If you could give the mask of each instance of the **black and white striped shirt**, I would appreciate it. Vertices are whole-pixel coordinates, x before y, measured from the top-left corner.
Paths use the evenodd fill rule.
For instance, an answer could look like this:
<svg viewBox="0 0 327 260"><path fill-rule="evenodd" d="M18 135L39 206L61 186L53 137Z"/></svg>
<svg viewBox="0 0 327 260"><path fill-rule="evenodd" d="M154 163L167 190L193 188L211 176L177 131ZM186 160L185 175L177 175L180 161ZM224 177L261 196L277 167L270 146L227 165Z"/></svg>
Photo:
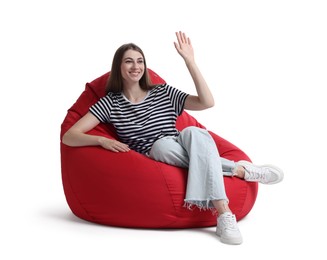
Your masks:
<svg viewBox="0 0 327 260"><path fill-rule="evenodd" d="M167 84L163 84L155 87L149 91L147 96L142 102L135 104L131 103L122 93L109 93L92 106L90 108L90 112L95 116L103 123L111 123L115 128L120 141L128 145L132 149L145 155L149 151L156 140L165 136L178 136L179 132L175 126L177 117L182 113L187 94Z"/></svg>

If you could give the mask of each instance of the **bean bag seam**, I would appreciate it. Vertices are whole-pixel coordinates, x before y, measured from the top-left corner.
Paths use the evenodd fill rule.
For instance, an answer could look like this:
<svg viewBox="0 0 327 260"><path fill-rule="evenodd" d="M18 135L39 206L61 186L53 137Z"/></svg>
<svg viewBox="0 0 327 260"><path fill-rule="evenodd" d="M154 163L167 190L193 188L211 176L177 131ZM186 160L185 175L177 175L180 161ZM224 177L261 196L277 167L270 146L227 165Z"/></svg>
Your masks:
<svg viewBox="0 0 327 260"><path fill-rule="evenodd" d="M245 190L245 196L243 196L242 204L241 202L242 207L238 214L236 214L240 217L238 218L241 219L243 215L243 213L245 202L248 196L248 187L244 188L246 189L242 188Z"/></svg>
<svg viewBox="0 0 327 260"><path fill-rule="evenodd" d="M242 207L240 211L239 212L238 217L239 215L238 220L239 220L243 218L250 212L252 207L253 207L255 200L255 198L252 206L249 210L248 208L248 212L244 211L245 206L249 207L248 206L248 202L247 204L249 197L249 190L250 188L247 184L247 187L243 189L245 189L245 195L241 205L242 205ZM245 182L244 179L243 181Z"/></svg>

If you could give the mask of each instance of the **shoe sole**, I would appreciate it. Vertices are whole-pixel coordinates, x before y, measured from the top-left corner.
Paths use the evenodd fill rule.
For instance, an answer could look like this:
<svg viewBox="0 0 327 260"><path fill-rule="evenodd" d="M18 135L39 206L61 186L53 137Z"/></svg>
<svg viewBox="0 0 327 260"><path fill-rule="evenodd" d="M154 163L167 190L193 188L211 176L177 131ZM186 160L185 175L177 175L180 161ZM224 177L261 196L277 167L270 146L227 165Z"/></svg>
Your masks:
<svg viewBox="0 0 327 260"><path fill-rule="evenodd" d="M243 240L242 238L236 239L229 239L221 237L220 233L216 231L216 235L219 237L221 242L225 244L233 245L237 245L242 244Z"/></svg>

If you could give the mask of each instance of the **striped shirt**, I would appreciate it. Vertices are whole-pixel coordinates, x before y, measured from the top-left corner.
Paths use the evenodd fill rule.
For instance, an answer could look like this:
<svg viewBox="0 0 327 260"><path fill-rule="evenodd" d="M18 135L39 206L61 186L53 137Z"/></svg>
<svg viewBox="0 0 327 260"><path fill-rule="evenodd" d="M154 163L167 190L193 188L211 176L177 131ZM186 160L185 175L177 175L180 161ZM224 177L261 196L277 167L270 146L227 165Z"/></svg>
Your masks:
<svg viewBox="0 0 327 260"><path fill-rule="evenodd" d="M132 149L145 155L151 148L154 142L160 138L167 136L178 136L179 132L176 128L176 122L177 118L183 111L185 100L189 95L167 84L162 84L155 87L149 91L147 96L142 102L134 104L129 101L122 93L109 93L92 106L90 108L90 112L97 117L100 122L105 123L111 123L115 128L120 141L128 145Z"/></svg>

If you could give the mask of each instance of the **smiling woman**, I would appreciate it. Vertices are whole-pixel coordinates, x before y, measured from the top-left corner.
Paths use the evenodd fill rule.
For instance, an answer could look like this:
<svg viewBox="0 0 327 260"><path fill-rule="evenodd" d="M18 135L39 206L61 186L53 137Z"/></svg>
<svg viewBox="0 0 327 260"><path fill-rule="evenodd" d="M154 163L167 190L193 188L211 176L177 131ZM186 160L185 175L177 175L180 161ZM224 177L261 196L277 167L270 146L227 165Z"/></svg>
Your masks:
<svg viewBox="0 0 327 260"><path fill-rule="evenodd" d="M182 214L178 209L183 205L190 210L194 208L212 211L217 218L216 234L224 244L241 244L243 239L237 224L237 216L232 209L231 196L226 189L225 176L237 181L258 182L266 184L274 184L280 182L283 178L283 173L279 168L272 165L264 165L260 166L252 164L245 154L225 141L221 142L227 149L221 148L221 144L217 144L217 140L221 140L188 115L184 110L203 110L214 106L214 98L203 76L194 59L194 53L190 38L184 32L176 32L177 42L173 42L177 53L182 57L191 76L196 90L196 95L191 95L165 83L160 77L152 73L151 81L142 50L134 44L124 44L116 50L113 60L111 74L106 76L106 93L91 103L78 120L71 125L62 136L62 142L66 145L74 147L97 146L114 153L113 161L127 164L127 176L120 182L115 178L114 185L126 191L119 196L113 196L120 207L136 207L138 211L150 213L159 206L160 211L166 207L160 203L162 194L167 194L164 198L168 198L174 202L172 206L178 213L173 221L169 217L169 223L162 224L156 227L168 226L175 227L177 218ZM146 170L146 174L156 172L152 167L157 168L163 173L164 186L157 186L157 181L150 183L150 190L162 191L158 194L150 192L145 184L158 175L152 175L145 178L139 183L131 181L141 176ZM178 167L179 171L187 169L187 174L183 175L179 187L175 185L175 179L178 173L172 174L172 181L169 181L170 169L166 175L163 165L167 167ZM101 124L112 126L117 137L103 135L93 131ZM227 153L234 150L241 154L241 158L228 158ZM180 125L177 119L187 116L186 121L194 122ZM173 194L177 191L183 197L182 202ZM133 170L135 175L131 179L128 170ZM137 165L131 164L135 158L141 163ZM124 195L128 198L124 203L120 200ZM250 187L257 188L252 184L245 184ZM143 195L136 200L136 194ZM150 199L153 203L144 203ZM128 214L128 218L137 214ZM134 158L134 152L139 154ZM147 208L143 210L141 204ZM115 172L121 173L117 168ZM150 214L151 219L156 218Z"/></svg>
<svg viewBox="0 0 327 260"><path fill-rule="evenodd" d="M187 169L187 178L184 196L184 205L188 209L210 210L217 214L217 221L216 234L224 244L241 244L243 239L237 225L237 217L230 207L230 199L225 186L224 176L235 177L248 182L260 182L266 184L274 184L280 182L283 178L283 172L277 167L273 165L255 165L251 163L249 158L235 158L230 159L224 155L224 150L217 146L217 138L193 119L194 124L184 124L179 129L177 119L186 114L184 110L203 110L214 106L214 98L202 74L195 61L193 48L190 40L185 33L176 32L177 41L173 45L183 59L192 78L197 94L191 95L163 82L157 84L156 80L151 81L142 50L134 44L125 44L118 48L113 59L112 71L107 81L106 95L101 97L94 103L89 105L89 110L62 135L62 142L67 145L75 147L88 146L98 146L115 153L126 153L129 157L135 152L147 159L167 165ZM101 123L113 126L118 138L114 138L91 132ZM167 181L167 176L164 176L170 196L174 200L171 191L176 191L176 187ZM135 201L135 193L127 194L133 198L126 204L145 203L145 198ZM138 165L143 172L145 164ZM128 183L121 183L120 187L126 187ZM133 162L131 158L126 163ZM145 197L150 196L146 192Z"/></svg>
<svg viewBox="0 0 327 260"><path fill-rule="evenodd" d="M135 82L139 82L143 75L145 67L144 62L143 56L139 51L128 49L124 54L122 61L121 67L121 71L124 82L123 94L130 102L134 103L138 103L144 100L148 93L149 87L141 87L141 92L136 92L134 86Z"/></svg>

